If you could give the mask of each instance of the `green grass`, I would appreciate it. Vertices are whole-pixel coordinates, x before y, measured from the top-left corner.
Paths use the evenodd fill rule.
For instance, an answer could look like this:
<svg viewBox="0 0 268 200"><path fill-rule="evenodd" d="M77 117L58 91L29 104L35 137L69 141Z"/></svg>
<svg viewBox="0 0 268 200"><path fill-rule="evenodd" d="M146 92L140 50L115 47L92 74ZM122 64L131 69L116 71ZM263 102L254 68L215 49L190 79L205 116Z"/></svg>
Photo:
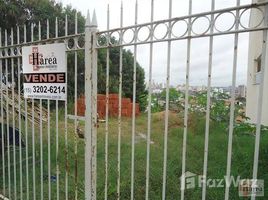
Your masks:
<svg viewBox="0 0 268 200"><path fill-rule="evenodd" d="M180 198L180 186L182 147L183 133L183 117L179 114L172 113L169 117L167 172L167 177L166 198L171 200ZM151 140L155 143L151 144L150 165L150 185L149 198L154 200L161 199L162 195L162 187L164 132L164 117L163 113L155 113L152 117L152 121ZM75 199L75 185L77 185L77 191L78 199L84 199L84 140L76 137L75 134L74 121L68 120L68 127L68 193L69 199ZM226 173L226 167L228 143L228 130L220 128L219 124L211 122L210 129L208 163L208 178L222 179ZM190 115L188 136L187 141L187 155L186 170L199 175L203 174L205 119L201 116ZM238 135L234 134L233 142L232 165L231 174L236 177L238 174L242 178L251 178L252 174L255 137L248 135ZM130 199L131 169L131 119L123 118L122 122L121 167L121 199ZM108 199L116 199L117 195L117 144L118 123L116 118L111 118L109 122L109 132L108 193ZM40 184L42 178L44 184L44 199L48 199L48 155L47 124L43 125L43 160L44 177L41 178L40 147L40 140L39 127L35 126L35 147L36 161L35 163L36 175L35 183L37 199L40 199ZM140 139L135 145L135 183L134 185L135 199L144 199L145 195L146 167L146 140ZM98 199L104 199L105 167L105 124L100 122L97 137L97 195ZM59 120L59 155L58 160L60 172L60 199L65 199L65 188L66 152L64 134L64 126L63 111L60 109ZM267 146L268 142L268 136L266 132L261 138L259 166L258 177L268 183L268 150ZM51 118L51 174L56 176L56 142L55 113L53 112ZM213 200L223 199L225 188L211 188L207 187L207 200ZM147 115L144 114L136 118L136 133L140 133L147 134ZM201 199L202 188L185 190L185 199ZM29 159L29 199L32 199L33 191L32 159ZM23 170L23 199L26 199L26 161L22 162ZM18 198L20 194L19 185L19 153L17 148L16 155L17 164L15 169L17 173L17 194ZM29 155L32 156L32 139L31 124L29 124L28 140L29 142ZM238 188L230 188L230 199L246 199L238 197ZM56 199L56 182L51 182L51 191L52 199ZM13 166L11 166L11 194L14 195L14 183ZM7 165L5 170L6 188L6 193L8 190L8 169ZM3 179L0 180L0 193L4 193L2 182ZM74 155L76 142L77 140L77 157ZM11 150L11 165L13 165L13 153ZM24 161L25 159L25 149L22 150ZM268 191L265 186L265 196ZM77 171L76 168L76 157L77 159ZM2 177L2 167L0 172ZM25 133L23 126L22 131ZM265 199L265 197L257 199Z"/></svg>

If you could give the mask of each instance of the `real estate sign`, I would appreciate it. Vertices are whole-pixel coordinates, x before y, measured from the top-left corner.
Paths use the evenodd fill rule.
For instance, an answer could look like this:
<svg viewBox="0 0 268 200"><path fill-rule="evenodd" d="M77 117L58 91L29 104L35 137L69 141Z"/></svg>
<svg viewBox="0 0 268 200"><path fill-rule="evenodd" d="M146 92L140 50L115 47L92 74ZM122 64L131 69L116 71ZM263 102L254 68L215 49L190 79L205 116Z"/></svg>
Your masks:
<svg viewBox="0 0 268 200"><path fill-rule="evenodd" d="M67 87L66 76L67 68L65 56L65 45L62 43L55 43L57 44L38 45L34 46L22 47L23 78L24 82L23 84L24 88L24 98L40 99L61 100L66 100L67 94Z"/></svg>

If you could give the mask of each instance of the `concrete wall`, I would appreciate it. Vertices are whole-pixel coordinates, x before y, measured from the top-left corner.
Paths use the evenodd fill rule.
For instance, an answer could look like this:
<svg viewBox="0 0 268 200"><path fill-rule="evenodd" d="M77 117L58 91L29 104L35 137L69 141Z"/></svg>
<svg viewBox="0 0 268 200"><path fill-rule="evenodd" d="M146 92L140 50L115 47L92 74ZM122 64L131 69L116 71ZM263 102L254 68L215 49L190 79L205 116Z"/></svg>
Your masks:
<svg viewBox="0 0 268 200"><path fill-rule="evenodd" d="M257 64L256 60L262 53L263 35L262 31L258 31L260 32L251 32L249 35L249 50L248 63L247 86L247 98L246 115L250 118L250 122L255 123L256 123L257 117L257 106L259 91L259 84L255 83L256 66ZM266 62L261 64L265 66L264 85L264 91L262 113L262 124L267 125L268 125L268 44L267 42ZM256 12L252 11L251 13L250 22L250 26L254 25L255 24L260 21L261 15L260 17L259 12ZM255 2L257 1L252 1Z"/></svg>

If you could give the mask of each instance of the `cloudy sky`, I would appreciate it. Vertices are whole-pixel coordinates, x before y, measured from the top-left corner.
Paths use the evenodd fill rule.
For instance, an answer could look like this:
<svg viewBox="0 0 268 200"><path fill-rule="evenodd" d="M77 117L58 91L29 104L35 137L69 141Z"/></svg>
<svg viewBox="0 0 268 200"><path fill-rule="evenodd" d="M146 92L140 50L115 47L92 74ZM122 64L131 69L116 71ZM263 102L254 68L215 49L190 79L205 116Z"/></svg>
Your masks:
<svg viewBox="0 0 268 200"><path fill-rule="evenodd" d="M227 86L231 85L232 75L233 51L234 41L234 35L227 35L214 37L213 57L212 82L212 86ZM120 8L121 0L57 0L65 5L70 4L75 8L79 10L86 16L87 10L92 14L94 9L96 9L99 30L105 30L107 24L106 20L107 16L107 5L110 4L110 28L118 28L120 24ZM190 85L207 85L209 38L192 39L191 54L190 79ZM176 85L185 83L186 63L186 41L172 41L171 58L171 85L176 86ZM165 83L167 60L167 43L154 44L153 63L153 81L160 83ZM244 33L239 35L237 84L246 84L247 68L248 34ZM135 0L124 0L124 18L123 22L124 26L130 25L134 25L135 5ZM138 23L150 22L150 4L151 0L139 0L138 17ZM149 62L149 45L142 45L138 47L137 60L144 67L146 74L148 80ZM168 18L168 0L155 0L155 10L154 19L157 20ZM173 0L172 17L186 16L188 12L188 0ZM211 0L193 0L193 13L198 13L211 10ZM216 5L216 9L225 8L235 6L236 0L215 0ZM224 29L234 20L227 15L219 21L218 26ZM201 20L196 26L196 30L201 30L207 23ZM243 22L246 26L248 22L248 12L243 17ZM252 0L241 0L241 4L249 4Z"/></svg>

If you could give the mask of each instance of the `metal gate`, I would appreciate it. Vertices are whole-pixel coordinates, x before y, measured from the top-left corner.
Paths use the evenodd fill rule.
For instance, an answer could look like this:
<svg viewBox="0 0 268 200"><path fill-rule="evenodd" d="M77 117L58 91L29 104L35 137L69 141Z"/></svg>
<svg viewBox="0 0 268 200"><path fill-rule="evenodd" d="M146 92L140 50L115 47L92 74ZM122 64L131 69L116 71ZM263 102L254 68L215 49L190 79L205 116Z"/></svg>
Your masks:
<svg viewBox="0 0 268 200"><path fill-rule="evenodd" d="M267 62L266 56L268 21L268 2L245 5L241 5L239 0L235 7L215 10L215 0L212 0L210 11L196 14L192 14L192 0L189 0L189 12L187 16L172 18L172 0L169 0L169 19L154 21L154 0L152 0L150 9L151 15L151 22L138 25L138 3L135 8L135 25L123 27L123 6L121 7L120 28L110 29L110 12L108 7L107 16L107 30L98 32L96 15L94 12L92 20L87 16L84 33L78 33L77 16L75 22L75 34L68 34L68 16L64 21L65 34L60 36L58 19L55 20L55 32L51 34L49 20L44 31L40 24L32 24L30 28L25 26L0 31L1 108L1 182L0 199L95 199L99 198L110 199L150 199L154 198L163 199L191 199L191 193L187 192L185 179L187 155L191 158L191 152L187 151L189 140L189 84L191 64L191 44L193 39L202 38L209 38L207 89L205 117L203 169L201 173L203 178L200 194L200 199L210 199L207 194L208 160L209 153L211 94L212 90L211 79L213 64L213 56L214 38L221 35L233 35L234 39L233 51L232 84L229 121L226 170L225 177L226 183L231 183L231 174L235 112L235 92L239 34L246 32L261 31L263 36L262 55L262 79L259 89L255 143L254 148L253 174L252 178L257 179L261 130L261 122L264 87L264 73ZM27 99L22 99L21 47L31 45L62 42L66 44L66 60L68 64L68 78L73 77L74 94L70 97L74 102L68 102ZM187 41L185 68L186 72L184 107L182 127L182 142L177 144L169 151L170 123L169 104L172 43L180 40ZM162 140L157 136L153 138L159 146L152 147L152 138L155 131L152 109L152 81L154 44L167 43L166 61L166 88L165 110L162 121L157 123L163 122L163 136ZM147 109L147 114L142 116L146 124L145 144L137 143L138 120L136 116L137 86L137 56L138 46L149 44L149 69ZM123 71L123 55L125 48L133 46L133 62L132 115L131 120L126 120L122 115L123 86L124 82ZM109 103L110 99L110 50L118 49L119 67L117 118L110 117ZM106 65L105 96L105 123L101 125L97 117L98 85L98 52L105 48ZM262 13L261 23L253 27L245 27L240 21L242 14L254 8ZM78 81L84 83L85 105L85 116L78 116ZM217 20L226 13L233 15L234 23L226 30L221 30L215 25ZM201 18L205 18L210 25L201 33L197 33L193 28L194 23ZM168 175L169 156L180 158L180 162L176 161L174 170ZM185 32L179 35L174 34L174 26L180 23L186 25ZM234 199L230 194L230 184L226 184L224 191L225 199ZM159 26L165 27L161 38L154 34ZM78 65L85 65L84 71L78 73ZM171 176L177 176L176 182L168 182ZM156 170L157 160L162 162L162 166ZM161 151L161 158L154 155L155 151ZM143 37L142 33L145 29L148 34ZM142 147L144 151L140 153L137 149ZM78 136L83 132L84 140ZM130 134L130 141L125 135ZM45 31L46 38L41 37ZM71 56L73 61L68 60ZM250 198L255 199L255 195Z"/></svg>

